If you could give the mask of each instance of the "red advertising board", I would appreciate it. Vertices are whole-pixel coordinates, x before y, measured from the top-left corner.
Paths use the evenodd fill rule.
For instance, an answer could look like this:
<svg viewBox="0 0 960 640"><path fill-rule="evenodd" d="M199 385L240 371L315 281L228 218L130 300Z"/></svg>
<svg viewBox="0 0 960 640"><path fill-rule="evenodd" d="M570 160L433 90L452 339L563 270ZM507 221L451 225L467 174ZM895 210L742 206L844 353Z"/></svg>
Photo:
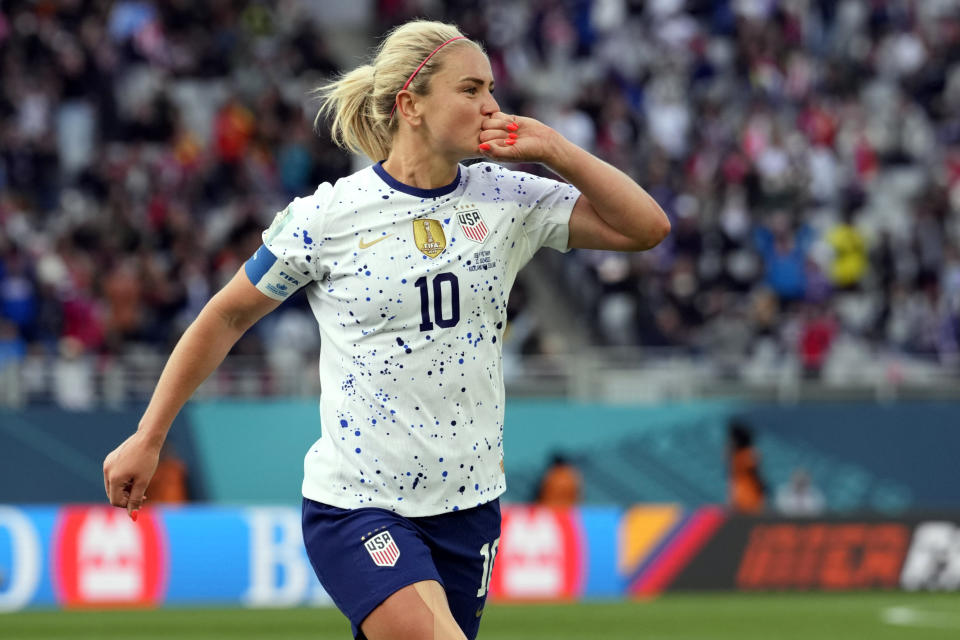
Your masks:
<svg viewBox="0 0 960 640"><path fill-rule="evenodd" d="M810 523L785 522L757 525L752 529L737 572L736 586L741 589L803 589L842 590L873 588L896 588L911 534L909 526L892 522Z"/></svg>
<svg viewBox="0 0 960 640"><path fill-rule="evenodd" d="M960 589L960 521L955 514L911 514L891 518L874 514L861 517L828 517L813 519L791 519L771 517L752 518L736 517L729 519L666 586L668 590L835 591L876 589L935 590L952 591Z"/></svg>
<svg viewBox="0 0 960 640"><path fill-rule="evenodd" d="M503 508L502 534L491 580L491 597L499 599L544 600L551 599L572 599L582 595L584 578L585 544L577 510L515 505Z"/></svg>
<svg viewBox="0 0 960 640"><path fill-rule="evenodd" d="M141 510L136 524L120 508L98 507L66 507L60 511L53 539L51 568L54 588L58 602L68 608L116 607L151 607L161 604L165 589L167 566L165 535L160 524L149 510Z"/></svg>

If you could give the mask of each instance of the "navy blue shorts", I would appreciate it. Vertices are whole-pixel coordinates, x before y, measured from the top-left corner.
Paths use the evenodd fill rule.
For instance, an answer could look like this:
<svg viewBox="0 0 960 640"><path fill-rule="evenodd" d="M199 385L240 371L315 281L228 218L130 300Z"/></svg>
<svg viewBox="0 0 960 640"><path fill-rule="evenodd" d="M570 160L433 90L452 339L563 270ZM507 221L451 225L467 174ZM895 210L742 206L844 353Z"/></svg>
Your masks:
<svg viewBox="0 0 960 640"><path fill-rule="evenodd" d="M359 628L363 620L385 599L403 587L424 580L436 580L444 587L452 614L468 639L476 638L487 592L493 561L500 535L501 518L499 499L474 508L430 517L408 518L380 508L340 509L304 498L303 503L303 533L307 554L320 581L337 606L350 620L355 638L364 638Z"/></svg>

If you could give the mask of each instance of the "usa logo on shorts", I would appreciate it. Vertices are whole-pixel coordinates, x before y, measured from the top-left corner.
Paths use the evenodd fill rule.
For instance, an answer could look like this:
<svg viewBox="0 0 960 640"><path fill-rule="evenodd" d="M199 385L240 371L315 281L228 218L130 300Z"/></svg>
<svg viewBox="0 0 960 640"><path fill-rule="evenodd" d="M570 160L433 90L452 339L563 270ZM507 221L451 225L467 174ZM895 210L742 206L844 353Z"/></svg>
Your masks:
<svg viewBox="0 0 960 640"><path fill-rule="evenodd" d="M400 554L400 550L392 537L388 531L384 531L375 536L365 543L365 547L376 565L383 567L391 567L395 565Z"/></svg>

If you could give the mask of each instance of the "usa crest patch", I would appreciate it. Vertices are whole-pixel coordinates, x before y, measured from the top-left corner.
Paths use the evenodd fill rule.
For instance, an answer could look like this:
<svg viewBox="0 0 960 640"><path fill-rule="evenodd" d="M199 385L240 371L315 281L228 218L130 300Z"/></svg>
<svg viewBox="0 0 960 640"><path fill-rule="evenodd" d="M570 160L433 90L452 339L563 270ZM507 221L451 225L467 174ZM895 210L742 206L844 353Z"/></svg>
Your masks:
<svg viewBox="0 0 960 640"><path fill-rule="evenodd" d="M391 567L395 565L400 555L400 551L396 543L388 531L383 531L365 542L365 547L375 564L382 567Z"/></svg>
<svg viewBox="0 0 960 640"><path fill-rule="evenodd" d="M488 230L477 208L458 212L457 218L461 228L465 235L474 242L482 243L488 234Z"/></svg>

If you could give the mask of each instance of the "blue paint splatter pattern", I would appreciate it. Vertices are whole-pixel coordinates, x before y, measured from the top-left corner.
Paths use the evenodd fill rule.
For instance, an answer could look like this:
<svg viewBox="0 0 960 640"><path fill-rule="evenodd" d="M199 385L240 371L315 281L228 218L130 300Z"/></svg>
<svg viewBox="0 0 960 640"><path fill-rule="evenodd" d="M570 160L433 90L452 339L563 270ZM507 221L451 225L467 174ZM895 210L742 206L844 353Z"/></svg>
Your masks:
<svg viewBox="0 0 960 640"><path fill-rule="evenodd" d="M543 246L566 252L569 217L580 192L569 185L483 162L461 168L455 183L433 190L414 189L395 182L378 164L319 188L312 196L295 200L263 235L265 245L278 261L273 272L292 274L297 283L283 282L291 292L304 285L321 334L321 435L305 456L304 496L340 508L381 507L413 518L478 506L502 494L506 486L502 469L504 400L501 352L508 294L519 270ZM466 236L460 216L472 213L480 216L488 232L480 243ZM263 278L256 286L270 296Z"/></svg>

